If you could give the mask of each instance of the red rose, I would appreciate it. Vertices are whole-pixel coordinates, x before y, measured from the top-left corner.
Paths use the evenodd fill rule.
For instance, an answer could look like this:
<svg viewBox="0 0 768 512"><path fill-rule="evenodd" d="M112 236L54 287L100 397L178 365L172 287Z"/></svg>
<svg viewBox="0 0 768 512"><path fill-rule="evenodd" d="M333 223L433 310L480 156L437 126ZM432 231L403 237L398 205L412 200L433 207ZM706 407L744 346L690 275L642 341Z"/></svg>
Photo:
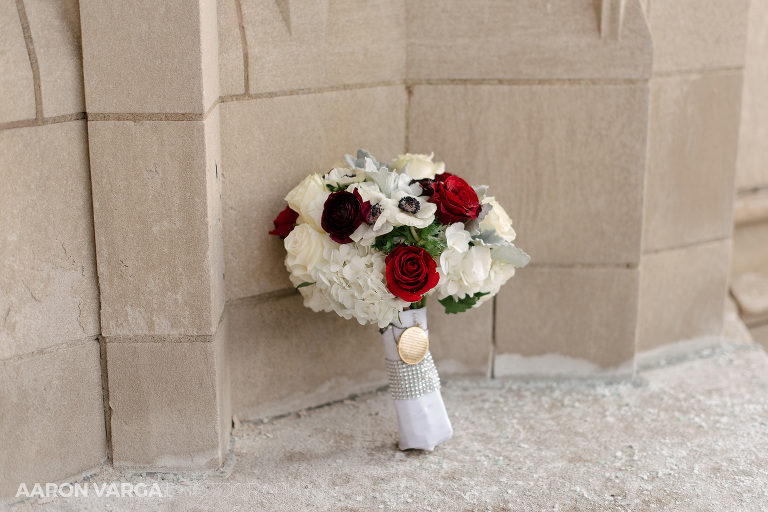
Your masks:
<svg viewBox="0 0 768 512"><path fill-rule="evenodd" d="M281 239L285 239L295 226L296 221L299 215L289 207L286 207L277 217L273 222L276 228L268 232L271 235L279 236Z"/></svg>
<svg viewBox="0 0 768 512"><path fill-rule="evenodd" d="M440 181L445 181L448 177L455 176L452 174L447 172L441 173L443 174L436 175L435 179L425 178L418 180L412 180L409 184L417 183L421 186L422 190L421 196L432 196L434 193L434 186L435 182Z"/></svg>
<svg viewBox="0 0 768 512"><path fill-rule="evenodd" d="M433 193L428 201L437 205L436 216L441 223L446 225L458 222L463 222L477 218L481 210L481 204L475 191L468 183L458 176L452 175L432 183Z"/></svg>
<svg viewBox="0 0 768 512"><path fill-rule="evenodd" d="M370 201L363 202L358 190L352 192L342 191L331 193L324 204L324 209L321 220L321 227L329 234L331 239L341 244L353 242L349 236L366 220L371 210Z"/></svg>
<svg viewBox="0 0 768 512"><path fill-rule="evenodd" d="M439 275L436 269L436 263L430 254L423 248L414 246L407 246L400 244L386 258L386 276L388 289L396 296L411 303L421 300L424 294L436 286L439 280Z"/></svg>

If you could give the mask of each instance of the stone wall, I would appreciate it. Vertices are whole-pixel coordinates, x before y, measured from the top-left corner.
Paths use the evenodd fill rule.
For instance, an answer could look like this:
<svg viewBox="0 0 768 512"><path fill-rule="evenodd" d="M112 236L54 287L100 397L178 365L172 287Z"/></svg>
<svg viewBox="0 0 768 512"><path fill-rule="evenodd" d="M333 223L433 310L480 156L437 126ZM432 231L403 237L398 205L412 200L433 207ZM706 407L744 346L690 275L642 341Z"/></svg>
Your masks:
<svg viewBox="0 0 768 512"><path fill-rule="evenodd" d="M0 66L0 173L0 390L0 504L14 496L20 482L49 482L82 472L102 463L107 456L100 355L99 291L97 278L87 132L84 103L78 1L1 0L0 5Z"/></svg>
<svg viewBox="0 0 768 512"><path fill-rule="evenodd" d="M737 196L734 214L735 229L734 236L734 251L731 269L731 290L744 320L763 341L768 343L768 254L768 86L768 0L752 0L750 8L743 95L736 176Z"/></svg>
<svg viewBox="0 0 768 512"><path fill-rule="evenodd" d="M680 350L719 343L731 254L735 174L738 182L735 275L765 263L763 224L741 221L745 211L761 210L766 186L764 101L766 0L753 0L748 34L748 0L479 0L471 3L454 0L180 0L135 2L0 0L2 58L0 124L2 242L0 323L0 437L0 498L12 497L19 482L59 481L108 460L119 467L177 471L220 467L228 451L231 417L258 419L317 405L386 384L378 329L306 309L286 276L281 241L266 234L287 193L304 175L329 169L342 155L364 147L385 161L403 152L430 152L469 181L487 183L515 220L519 243L533 258L492 302L461 316L446 316L436 301L430 304L431 347L443 376L633 376L636 366Z"/></svg>
<svg viewBox="0 0 768 512"><path fill-rule="evenodd" d="M283 198L305 175L326 170L345 154L364 148L387 160L405 151L407 91L403 82L406 64L405 41L405 1L381 0L363 2L219 0L220 69L222 86L228 90L222 95L223 204L227 297L231 331L232 408L240 418L256 418L288 412L386 384L378 331L330 314L317 314L303 307L301 297L293 290L283 264L284 249L280 240L267 234L275 215L286 206Z"/></svg>
<svg viewBox="0 0 768 512"><path fill-rule="evenodd" d="M685 342L682 349L717 343L721 333L731 247L734 172L738 138L748 2L744 0L708 2L669 0L650 0L648 8L654 43L654 71L651 85L648 156L644 206L643 250L637 344L638 353L651 352L674 343Z"/></svg>

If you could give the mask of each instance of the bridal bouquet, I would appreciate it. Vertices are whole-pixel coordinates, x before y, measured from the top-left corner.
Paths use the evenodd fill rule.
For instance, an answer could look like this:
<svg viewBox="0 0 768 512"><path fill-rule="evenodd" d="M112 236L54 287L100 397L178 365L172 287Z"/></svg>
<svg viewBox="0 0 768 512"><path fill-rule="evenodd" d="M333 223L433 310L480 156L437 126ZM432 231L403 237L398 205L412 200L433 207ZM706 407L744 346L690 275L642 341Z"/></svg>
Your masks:
<svg viewBox="0 0 768 512"><path fill-rule="evenodd" d="M433 155L407 154L398 156L389 165L377 161L369 152L360 149L355 157L345 154L345 164L326 173L310 175L286 195L287 207L277 216L271 234L283 237L290 280L304 298L304 305L315 311L333 311L344 318L357 320L360 324L377 323L384 336L388 375L400 423L400 449L412 448L431 449L438 443L453 434L439 393L440 381L428 350L425 307L426 296L434 292L447 313L459 313L475 307L494 296L508 279L529 262L529 256L513 244L515 234L510 217L483 185L474 187L458 176L445 171L445 164L432 161Z"/></svg>
<svg viewBox="0 0 768 512"><path fill-rule="evenodd" d="M309 175L285 197L288 205L277 217L272 234L285 238L286 264L292 282L304 296L304 305L315 311L334 311L344 318L385 327L406 308L423 306L425 294L436 293L447 313L457 313L478 306L498 292L501 286L529 261L529 256L512 243L515 237L511 219L494 197L487 195L487 186L473 187L457 175L446 172L444 164L432 162L432 155L407 154L398 156L390 165L380 163L366 151L359 150L356 158L346 154L346 166L334 168L327 173Z"/></svg>

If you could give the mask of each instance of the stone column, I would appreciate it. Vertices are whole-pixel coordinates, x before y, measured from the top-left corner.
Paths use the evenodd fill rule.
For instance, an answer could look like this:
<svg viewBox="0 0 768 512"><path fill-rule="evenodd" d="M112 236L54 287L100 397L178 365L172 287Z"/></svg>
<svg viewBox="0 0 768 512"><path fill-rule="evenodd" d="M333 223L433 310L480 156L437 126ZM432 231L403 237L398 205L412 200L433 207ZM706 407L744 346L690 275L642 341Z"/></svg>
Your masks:
<svg viewBox="0 0 768 512"><path fill-rule="evenodd" d="M654 40L654 58L650 100L648 158L646 179L637 348L641 364L720 342L731 252L732 214L746 35L748 1L652 0L648 8L648 17Z"/></svg>
<svg viewBox="0 0 768 512"><path fill-rule="evenodd" d="M227 451L231 417L229 412L224 311L224 281L220 195L219 76L216 6L215 0L108 2L81 0L81 11L85 91L91 166L102 327L106 347L113 463L117 466L160 469L217 468L223 463Z"/></svg>

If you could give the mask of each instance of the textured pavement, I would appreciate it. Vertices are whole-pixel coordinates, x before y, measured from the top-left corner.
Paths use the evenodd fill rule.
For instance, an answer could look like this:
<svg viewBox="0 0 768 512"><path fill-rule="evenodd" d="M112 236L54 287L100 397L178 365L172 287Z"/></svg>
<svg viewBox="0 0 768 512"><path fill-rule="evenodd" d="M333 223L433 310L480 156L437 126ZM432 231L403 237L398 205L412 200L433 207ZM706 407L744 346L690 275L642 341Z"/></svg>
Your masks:
<svg viewBox="0 0 768 512"><path fill-rule="evenodd" d="M442 394L455 429L454 438L431 452L398 452L396 417L386 390L264 423L242 423L234 432L234 458L227 473L206 475L123 475L106 466L83 482L91 484L123 482L158 486L163 497L63 497L35 499L14 507L14 511L63 510L208 510L301 511L306 510L531 511L548 510L571 511L755 511L768 510L768 356L758 344L706 350L669 364L642 371L633 382L573 381L448 380Z"/></svg>

